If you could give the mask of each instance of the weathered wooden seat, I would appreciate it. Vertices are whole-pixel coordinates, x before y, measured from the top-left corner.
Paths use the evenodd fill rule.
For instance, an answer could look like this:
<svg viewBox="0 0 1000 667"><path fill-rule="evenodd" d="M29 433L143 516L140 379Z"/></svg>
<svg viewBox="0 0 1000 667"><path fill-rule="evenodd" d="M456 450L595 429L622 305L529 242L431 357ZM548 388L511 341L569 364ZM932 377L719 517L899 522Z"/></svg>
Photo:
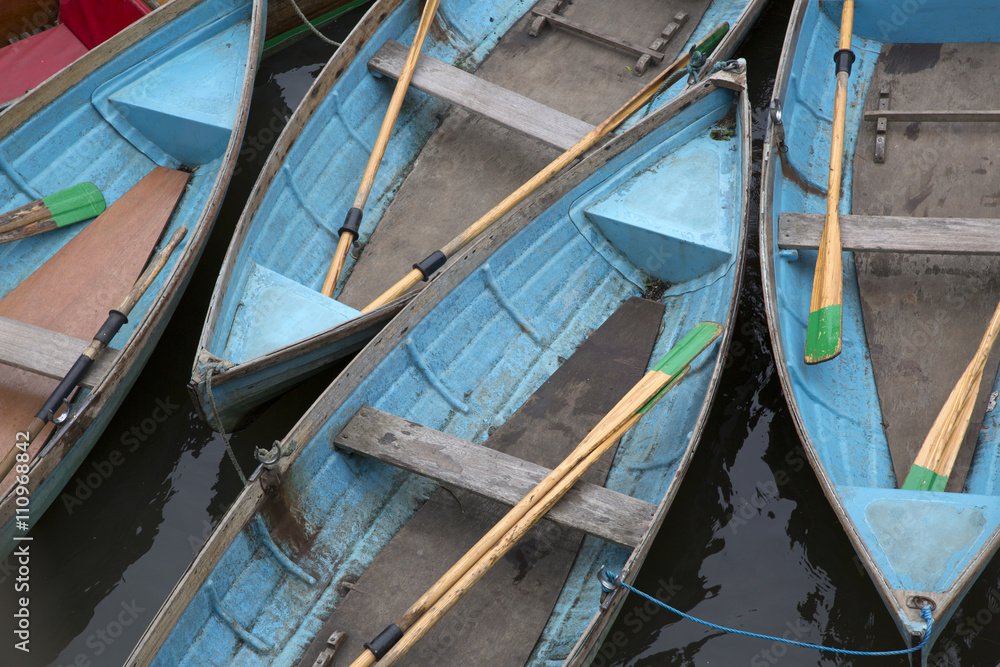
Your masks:
<svg viewBox="0 0 1000 667"><path fill-rule="evenodd" d="M0 363L51 378L62 379L91 342L8 318L0 317ZM108 348L98 358L85 375L80 384L86 388L93 388L112 368L118 356L118 349Z"/></svg>
<svg viewBox="0 0 1000 667"><path fill-rule="evenodd" d="M517 503L550 472L547 468L423 426L364 405L334 440L339 447L371 457L435 480L511 506ZM547 515L555 522L631 548L639 544L653 517L656 505L589 483L579 483Z"/></svg>
<svg viewBox="0 0 1000 667"><path fill-rule="evenodd" d="M853 251L946 254L1000 255L1000 219L978 218L950 218L854 215L840 215L839 220L843 249ZM824 214L814 214L785 212L781 214L779 220L778 244L780 249L814 249L818 247L825 218Z"/></svg>
<svg viewBox="0 0 1000 667"><path fill-rule="evenodd" d="M478 114L562 150L570 148L595 127L587 123L426 55L420 55L411 83L412 87ZM368 63L370 70L394 78L399 78L409 50L400 43L390 40L385 43Z"/></svg>

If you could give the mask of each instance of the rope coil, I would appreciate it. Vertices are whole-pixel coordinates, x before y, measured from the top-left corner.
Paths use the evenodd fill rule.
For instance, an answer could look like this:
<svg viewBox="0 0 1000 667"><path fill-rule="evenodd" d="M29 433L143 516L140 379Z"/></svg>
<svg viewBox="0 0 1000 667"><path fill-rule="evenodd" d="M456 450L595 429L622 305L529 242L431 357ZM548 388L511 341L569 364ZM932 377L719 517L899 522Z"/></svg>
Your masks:
<svg viewBox="0 0 1000 667"><path fill-rule="evenodd" d="M838 654L858 656L869 656L873 657L903 655L921 651L927 644L932 633L933 617L931 607L927 604L920 609L921 617L926 621L926 628L921 642L916 647L890 651L860 651L829 647L821 645L802 642L780 637L744 631L715 624L689 615L637 589L623 581L620 574L616 575L606 567L602 567L598 577L602 590L606 592L611 592L620 587L625 589L683 618L722 632L771 641Z"/></svg>

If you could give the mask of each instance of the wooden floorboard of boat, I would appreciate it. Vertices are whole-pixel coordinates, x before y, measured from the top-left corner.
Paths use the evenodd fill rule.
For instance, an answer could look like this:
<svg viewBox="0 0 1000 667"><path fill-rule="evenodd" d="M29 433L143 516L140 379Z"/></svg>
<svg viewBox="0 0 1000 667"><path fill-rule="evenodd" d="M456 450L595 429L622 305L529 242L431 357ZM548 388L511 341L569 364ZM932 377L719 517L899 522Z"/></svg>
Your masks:
<svg viewBox="0 0 1000 667"><path fill-rule="evenodd" d="M886 253L855 253L865 325L886 432L900 487L935 417L976 350L1000 296L1000 257L925 255ZM952 218L996 218L1000 201L993 163L1000 152L1000 123L889 123L885 164L874 163L875 121L862 122L854 161L853 214ZM896 44L883 46L869 90L866 109L876 109L881 85L890 88L890 110L991 109L996 107L995 92L1000 85L1000 44ZM988 363L966 439L947 487L951 491L961 491L1000 360L995 349Z"/></svg>
<svg viewBox="0 0 1000 667"><path fill-rule="evenodd" d="M117 307L136 281L149 258L187 184L188 173L157 167L113 204L0 301L0 316L8 318L88 341L92 340L112 309ZM17 432L25 428L58 384L57 380L7 366L0 367L0 454L5 453L15 442ZM31 447L36 451L44 444L46 430ZM0 485L0 492L9 487L12 476Z"/></svg>
<svg viewBox="0 0 1000 667"><path fill-rule="evenodd" d="M436 251L560 155L560 151L460 108L452 108L425 146L370 239L337 299L355 308L363 308L407 273L412 265ZM475 73L478 77L593 125L601 122L634 95L675 58L710 3L706 0L638 0L627 3L608 3L601 0L576 0L562 12L569 18L643 45L649 45L681 10L690 14L687 22L666 47L663 63L639 77L632 73L637 58L561 30L547 28L536 38L524 32L528 19L521 17Z"/></svg>
<svg viewBox="0 0 1000 667"><path fill-rule="evenodd" d="M543 521L494 567L492 571L413 649L405 665L524 665L550 615L580 543L583 534ZM620 307L487 441L487 446L549 468L555 467L645 372L663 313L663 304L633 297ZM332 665L349 665L366 643L401 614L507 512L504 506L466 492L438 489L379 554L324 625L299 663L311 665L333 630L348 634ZM612 450L583 479L601 485L614 454Z"/></svg>

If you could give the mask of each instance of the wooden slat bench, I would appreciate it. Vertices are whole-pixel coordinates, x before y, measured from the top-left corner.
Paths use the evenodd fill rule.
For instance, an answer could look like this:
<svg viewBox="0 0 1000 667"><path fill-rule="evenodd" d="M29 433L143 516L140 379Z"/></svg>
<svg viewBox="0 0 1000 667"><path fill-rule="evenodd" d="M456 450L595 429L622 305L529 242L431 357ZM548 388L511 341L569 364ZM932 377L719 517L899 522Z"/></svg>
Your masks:
<svg viewBox="0 0 1000 667"><path fill-rule="evenodd" d="M364 405L334 440L338 447L362 454L432 479L512 506L522 499L550 471L546 468L474 443L434 430ZM655 505L593 484L579 483L547 515L555 522L631 548L639 544L653 517Z"/></svg>
<svg viewBox="0 0 1000 667"><path fill-rule="evenodd" d="M853 251L946 254L1000 255L1000 220L980 218L936 218L856 215L841 215L839 218L843 249ZM778 246L782 249L814 249L818 247L825 218L824 214L782 213L779 219Z"/></svg>
<svg viewBox="0 0 1000 667"><path fill-rule="evenodd" d="M0 317L0 363L55 379L62 379L91 342L8 318ZM88 371L81 382L82 387L92 388L110 371L118 355L118 349L108 348L101 354Z"/></svg>
<svg viewBox="0 0 1000 667"><path fill-rule="evenodd" d="M411 82L412 87L478 114L562 150L567 150L593 129L592 125L468 73L429 56L420 55ZM399 78L409 50L400 43L388 40L368 63L370 69L382 75Z"/></svg>

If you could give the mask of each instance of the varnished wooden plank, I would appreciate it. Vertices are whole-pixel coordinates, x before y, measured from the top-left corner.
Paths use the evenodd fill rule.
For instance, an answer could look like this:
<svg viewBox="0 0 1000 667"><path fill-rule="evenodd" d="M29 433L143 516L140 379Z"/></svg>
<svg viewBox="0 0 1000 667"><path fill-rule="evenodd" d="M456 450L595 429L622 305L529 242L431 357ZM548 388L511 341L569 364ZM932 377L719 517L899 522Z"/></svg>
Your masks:
<svg viewBox="0 0 1000 667"><path fill-rule="evenodd" d="M928 218L895 216L841 215L840 220L843 249L853 251L952 254L996 255L1000 253L1000 219L980 218ZM818 247L824 221L824 215L792 212L780 214L778 240L779 248L796 249L814 249Z"/></svg>
<svg viewBox="0 0 1000 667"><path fill-rule="evenodd" d="M511 506L518 502L549 473L549 469L423 426L364 405L335 439L336 445L411 471L439 482L466 490ZM553 521L632 548L638 545L655 511L655 505L593 484L583 483L571 491L547 516Z"/></svg>
<svg viewBox="0 0 1000 667"><path fill-rule="evenodd" d="M189 174L161 167L157 166L0 301L0 317L5 317L84 340L91 340L106 319L110 309L118 306L140 275L186 187ZM0 449L4 452L15 443L15 434L26 426L58 384L58 380L15 368L0 365ZM44 443L47 435L44 430L31 446L34 454Z"/></svg>
<svg viewBox="0 0 1000 667"><path fill-rule="evenodd" d="M456 68L429 56L420 55L411 83L412 87L474 112L562 150L567 150L593 129L592 125ZM399 76L407 55L407 47L391 40L386 42L369 62L369 69L394 78Z"/></svg>
<svg viewBox="0 0 1000 667"><path fill-rule="evenodd" d="M90 340L85 340L0 316L0 363L47 377L59 379L64 377L89 344ZM105 376L114 365L119 350L109 347L96 360L81 381L81 387L92 388Z"/></svg>

